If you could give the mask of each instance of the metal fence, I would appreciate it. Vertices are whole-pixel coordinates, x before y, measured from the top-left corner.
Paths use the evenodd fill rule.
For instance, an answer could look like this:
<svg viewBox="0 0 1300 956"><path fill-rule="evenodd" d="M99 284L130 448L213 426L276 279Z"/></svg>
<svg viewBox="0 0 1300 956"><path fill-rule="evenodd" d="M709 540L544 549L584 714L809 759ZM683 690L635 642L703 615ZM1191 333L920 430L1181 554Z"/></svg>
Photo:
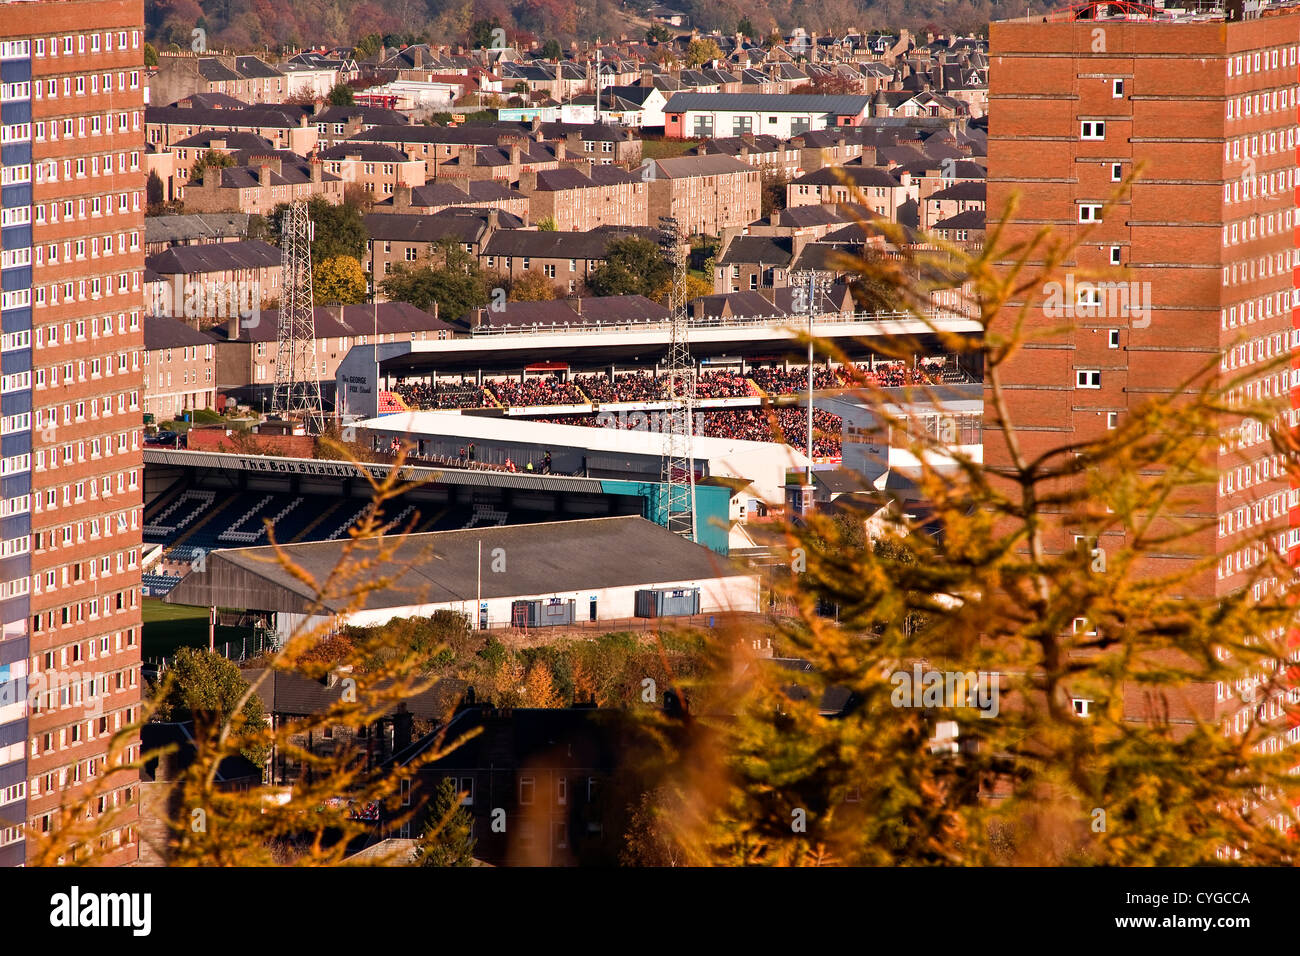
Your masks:
<svg viewBox="0 0 1300 956"><path fill-rule="evenodd" d="M471 330L472 337L498 337L522 334L589 334L593 332L616 332L666 330L671 327L668 321L656 320L644 322L586 322L539 324L512 326L480 326ZM813 319L814 325L921 320L931 322L956 321L968 321L970 317L949 309L928 309L918 312L829 312L816 315ZM805 328L808 320L806 315L782 313L768 316L713 316L690 319L689 329L737 329L791 325Z"/></svg>

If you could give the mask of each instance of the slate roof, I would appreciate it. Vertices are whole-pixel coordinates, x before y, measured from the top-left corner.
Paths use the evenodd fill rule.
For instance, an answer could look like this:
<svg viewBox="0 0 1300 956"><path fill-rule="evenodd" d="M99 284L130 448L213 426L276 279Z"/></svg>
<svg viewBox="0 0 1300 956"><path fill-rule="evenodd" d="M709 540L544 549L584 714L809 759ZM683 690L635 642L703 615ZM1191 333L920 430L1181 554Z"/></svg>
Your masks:
<svg viewBox="0 0 1300 956"><path fill-rule="evenodd" d="M245 150L259 150L267 152L275 152L275 146L269 140L250 132L205 129L193 135L172 143L172 149L185 148L210 149L213 142L222 142L224 150L230 151Z"/></svg>
<svg viewBox="0 0 1300 956"><path fill-rule="evenodd" d="M318 158L323 160L340 161L356 158L366 162L383 163L404 163L409 161L406 154L389 145L378 143L355 143L345 141L318 153Z"/></svg>
<svg viewBox="0 0 1300 956"><path fill-rule="evenodd" d="M199 238L216 238L234 236L243 237L247 235L249 215L242 213L220 212L170 216L145 217L145 243L166 242L177 242Z"/></svg>
<svg viewBox="0 0 1300 956"><path fill-rule="evenodd" d="M751 236L740 235L732 239L721 258L716 261L718 265L750 263L787 265L792 259L792 241L789 237Z"/></svg>
<svg viewBox="0 0 1300 956"><path fill-rule="evenodd" d="M986 201L987 185L985 181L962 181L932 193L927 197L927 201L937 200Z"/></svg>
<svg viewBox="0 0 1300 956"><path fill-rule="evenodd" d="M901 182L887 170L878 167L857 165L845 165L838 167L825 167L791 180L791 185L844 185L846 180L859 188L900 188Z"/></svg>
<svg viewBox="0 0 1300 956"><path fill-rule="evenodd" d="M488 225L490 210L453 207L429 214L375 213L364 216L364 223L372 241L436 242L444 238L454 238L462 242L476 241ZM496 210L500 224L505 228L516 228L522 225L522 221L508 213Z"/></svg>
<svg viewBox="0 0 1300 956"><path fill-rule="evenodd" d="M649 227L620 227L608 230L600 229L582 232L564 231L503 230L492 234L481 253L490 256L526 256L542 258L604 259L609 245L616 240L630 236L638 236L654 242L658 242L658 231Z"/></svg>
<svg viewBox="0 0 1300 956"><path fill-rule="evenodd" d="M751 172L755 169L748 164L733 157L719 154L711 154L700 156L686 156L664 159L647 160L655 169L655 178L671 179L723 175L739 172Z"/></svg>
<svg viewBox="0 0 1300 956"><path fill-rule="evenodd" d="M322 713L340 702L344 689L341 681L330 687L320 681L295 673L263 668L241 669L241 676L252 685L261 679L254 689L268 713L296 716L305 716ZM431 687L420 693L406 697L389 709L390 714L402 707L414 716L425 720L444 721L450 717L464 696L469 685L466 681L454 678L441 678Z"/></svg>
<svg viewBox="0 0 1300 956"><path fill-rule="evenodd" d="M144 346L146 350L156 350L214 344L214 338L196 330L183 321L167 316L157 316L145 314L144 319Z"/></svg>
<svg viewBox="0 0 1300 956"><path fill-rule="evenodd" d="M449 206L464 203L500 202L516 199L527 199L523 194L498 181L492 180L468 181L468 193L458 186L445 182L434 182L412 189L411 203L413 207ZM391 205L391 199L380 205Z"/></svg>
<svg viewBox="0 0 1300 956"><path fill-rule="evenodd" d="M238 242L218 243L184 246L176 246L146 258L146 266L161 275L219 272L234 270L278 267L281 263L281 253L279 249L261 240L243 240Z"/></svg>
<svg viewBox="0 0 1300 956"><path fill-rule="evenodd" d="M984 210L966 210L953 216L937 222L932 226L933 230L984 230L986 226L986 214Z"/></svg>
<svg viewBox="0 0 1300 956"><path fill-rule="evenodd" d="M315 306L313 310L313 321L318 338L331 337L355 337L361 335L373 335L377 321L380 334L420 331L459 331L457 327L405 302L378 303L377 312L374 304ZM241 323L237 340L229 340L225 326L217 326L211 333L219 342L244 342L275 341L277 333L278 310L263 310L261 321L250 328Z"/></svg>
<svg viewBox="0 0 1300 956"><path fill-rule="evenodd" d="M328 124L343 123L359 117L363 124L374 126L403 126L410 125L410 118L405 114L386 108L355 106L331 106L314 115L310 121L316 124Z"/></svg>

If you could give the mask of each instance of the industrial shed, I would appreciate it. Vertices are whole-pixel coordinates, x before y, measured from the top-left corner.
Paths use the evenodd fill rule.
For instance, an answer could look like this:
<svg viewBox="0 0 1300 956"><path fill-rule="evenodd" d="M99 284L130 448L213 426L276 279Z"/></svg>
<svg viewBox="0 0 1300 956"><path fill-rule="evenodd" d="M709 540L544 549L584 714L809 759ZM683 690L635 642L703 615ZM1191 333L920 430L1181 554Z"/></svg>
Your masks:
<svg viewBox="0 0 1300 956"><path fill-rule="evenodd" d="M340 624L371 626L399 617L428 616L439 610L459 611L484 627L507 626L518 617L519 602L542 602L527 619L541 623L629 619L636 616L638 591L699 592L699 613L759 611L759 576L639 516L617 516L524 525L478 528L401 536L391 559L366 571L366 577L391 580L388 586L369 592L364 607L346 614L345 587L318 604L311 589L282 565L270 547L217 550L207 554L204 569L191 572L166 596L167 603L265 612L274 617L274 630L283 639L305 620L337 619ZM296 565L320 581L340 563L347 541L326 541L283 546L283 552ZM370 540L360 546L373 558L379 543Z"/></svg>

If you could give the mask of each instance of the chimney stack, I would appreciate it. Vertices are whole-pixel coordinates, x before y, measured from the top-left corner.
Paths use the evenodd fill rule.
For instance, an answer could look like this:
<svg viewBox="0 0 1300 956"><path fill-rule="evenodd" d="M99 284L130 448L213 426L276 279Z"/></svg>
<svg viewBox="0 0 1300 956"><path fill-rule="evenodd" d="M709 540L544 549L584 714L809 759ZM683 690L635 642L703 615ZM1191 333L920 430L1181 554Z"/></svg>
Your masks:
<svg viewBox="0 0 1300 956"><path fill-rule="evenodd" d="M393 201L393 206L394 210L400 210L409 209L412 204L413 191L411 186L399 183L395 187Z"/></svg>

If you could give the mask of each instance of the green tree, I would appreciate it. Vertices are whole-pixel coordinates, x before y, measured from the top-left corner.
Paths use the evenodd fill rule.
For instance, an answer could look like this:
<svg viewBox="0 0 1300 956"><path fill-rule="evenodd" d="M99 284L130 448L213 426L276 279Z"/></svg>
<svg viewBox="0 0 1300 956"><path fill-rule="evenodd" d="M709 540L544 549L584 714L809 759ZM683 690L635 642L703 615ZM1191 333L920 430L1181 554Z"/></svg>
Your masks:
<svg viewBox="0 0 1300 956"><path fill-rule="evenodd" d="M313 269L313 291L315 300L319 303L341 304L345 305L361 303L365 300L367 289L366 277L360 261L350 256L340 255L321 260Z"/></svg>
<svg viewBox="0 0 1300 956"><path fill-rule="evenodd" d="M144 62L145 66L154 67L158 66L158 54L156 48L146 41L143 50Z"/></svg>
<svg viewBox="0 0 1300 956"><path fill-rule="evenodd" d="M164 191L164 185L156 170L150 170L146 183L146 200L147 206L151 208L159 206L163 203L165 198Z"/></svg>
<svg viewBox="0 0 1300 956"><path fill-rule="evenodd" d="M646 43L665 43L672 39L672 33L664 24L654 24L646 31L645 37Z"/></svg>
<svg viewBox="0 0 1300 956"><path fill-rule="evenodd" d="M492 48L494 44L494 31L501 28L499 21L494 17L492 20L480 19L473 22L469 30L469 45L474 48Z"/></svg>
<svg viewBox="0 0 1300 956"><path fill-rule="evenodd" d="M440 316L447 321L459 320L472 310L487 304L490 295L489 277L481 270L476 259L455 242L445 239L438 244L433 264L416 267L395 266L392 273L381 282L382 293L388 300L409 302L426 311L438 304Z"/></svg>
<svg viewBox="0 0 1300 956"><path fill-rule="evenodd" d="M708 62L721 59L722 53L718 45L714 40L707 38L690 41L686 54L686 63L688 67L697 68Z"/></svg>
<svg viewBox="0 0 1300 956"><path fill-rule="evenodd" d="M783 170L770 166L764 166L760 173L761 191L760 197L761 207L761 216L768 217L775 211L785 209L787 204L787 187L791 179Z"/></svg>
<svg viewBox="0 0 1300 956"><path fill-rule="evenodd" d="M550 60L557 60L561 58L563 52L560 43L554 39L549 39L543 46L541 52L544 58Z"/></svg>
<svg viewBox="0 0 1300 956"><path fill-rule="evenodd" d="M538 231L558 231L558 225L554 216L545 216L537 224Z"/></svg>
<svg viewBox="0 0 1300 956"><path fill-rule="evenodd" d="M314 226L314 236L311 246L313 265L317 265L324 260L340 256L349 256L360 261L365 258L368 236L360 204L353 193L345 193L345 200L337 205L319 196L313 196L308 202L308 215ZM284 215L288 208L288 203L279 203L267 218L267 232L272 242L278 244Z"/></svg>
<svg viewBox="0 0 1300 956"><path fill-rule="evenodd" d="M213 150L206 150L195 162L191 168L189 176L189 182L196 185L203 183L206 170L210 168L216 169L232 167L236 164L229 154Z"/></svg>
<svg viewBox="0 0 1300 956"><path fill-rule="evenodd" d="M192 721L208 725L233 721L238 730L258 728L265 724L266 718L261 698L251 695L236 716L235 709L249 687L234 663L222 656L204 649L181 647L176 653L164 678L154 687L157 719L167 721ZM241 752L250 760L260 765L265 759L268 751L263 747L249 747Z"/></svg>
<svg viewBox="0 0 1300 956"><path fill-rule="evenodd" d="M473 862L473 851L476 842L472 835L472 817L466 808L461 805L461 797L451 777L442 780L427 806L425 820L416 843L416 865L427 867L471 866Z"/></svg>
<svg viewBox="0 0 1300 956"><path fill-rule="evenodd" d="M645 238L633 236L616 240L608 246L605 262L590 273L587 283L594 295L640 295L649 296L671 277L671 267L664 258L657 244Z"/></svg>
<svg viewBox="0 0 1300 956"><path fill-rule="evenodd" d="M358 59L365 59L376 55L383 45L383 37L377 33L371 33L362 38L354 49L354 56Z"/></svg>
<svg viewBox="0 0 1300 956"><path fill-rule="evenodd" d="M736 32L748 39L753 39L755 35L755 31L752 23L746 16L737 23Z"/></svg>
<svg viewBox="0 0 1300 956"><path fill-rule="evenodd" d="M339 83L332 87L327 96L327 102L333 106L351 106L355 104L354 95L351 87L344 83Z"/></svg>

